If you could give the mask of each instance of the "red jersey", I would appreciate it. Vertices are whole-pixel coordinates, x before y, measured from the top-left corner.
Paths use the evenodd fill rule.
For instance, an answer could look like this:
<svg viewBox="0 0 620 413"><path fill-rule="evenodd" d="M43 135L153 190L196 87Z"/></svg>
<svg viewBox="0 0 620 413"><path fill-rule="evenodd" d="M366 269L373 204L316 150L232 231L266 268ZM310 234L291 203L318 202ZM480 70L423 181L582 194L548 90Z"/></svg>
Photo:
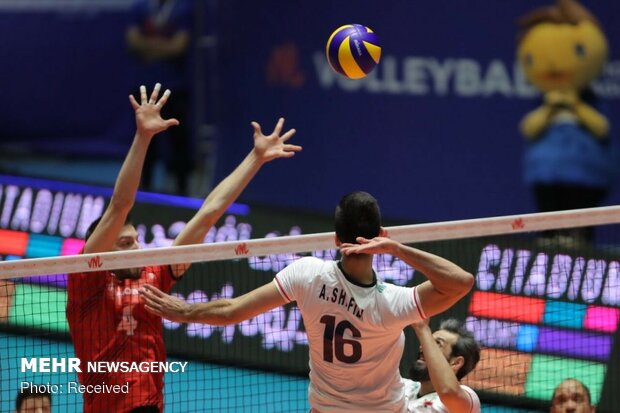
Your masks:
<svg viewBox="0 0 620 413"><path fill-rule="evenodd" d="M105 383L107 385L129 385L129 394L117 393L104 393L84 392L83 396L85 413L124 413L141 406L156 405L163 411L163 373L123 372L88 372L87 362L162 362L167 359L163 339L162 319L146 310L142 299L139 294L140 287L147 283L155 286L165 292L169 291L175 281L169 266L143 267L139 278L119 280L109 271L72 274L68 275L68 287L67 317L76 355L81 361L80 365L82 372L77 374L81 385L96 385Z"/></svg>

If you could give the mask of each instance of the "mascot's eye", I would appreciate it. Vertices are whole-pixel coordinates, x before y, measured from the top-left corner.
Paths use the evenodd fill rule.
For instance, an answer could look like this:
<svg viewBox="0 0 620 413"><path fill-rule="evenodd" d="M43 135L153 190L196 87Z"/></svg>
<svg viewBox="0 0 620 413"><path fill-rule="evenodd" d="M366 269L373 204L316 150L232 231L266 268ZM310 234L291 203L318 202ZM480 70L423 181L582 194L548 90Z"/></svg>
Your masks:
<svg viewBox="0 0 620 413"><path fill-rule="evenodd" d="M586 50L584 45L580 43L576 43L578 44L575 44L575 54L579 57L584 57L586 54Z"/></svg>
<svg viewBox="0 0 620 413"><path fill-rule="evenodd" d="M533 64L533 59L532 55L528 53L528 54L525 55L524 58L525 65L530 66L534 65Z"/></svg>

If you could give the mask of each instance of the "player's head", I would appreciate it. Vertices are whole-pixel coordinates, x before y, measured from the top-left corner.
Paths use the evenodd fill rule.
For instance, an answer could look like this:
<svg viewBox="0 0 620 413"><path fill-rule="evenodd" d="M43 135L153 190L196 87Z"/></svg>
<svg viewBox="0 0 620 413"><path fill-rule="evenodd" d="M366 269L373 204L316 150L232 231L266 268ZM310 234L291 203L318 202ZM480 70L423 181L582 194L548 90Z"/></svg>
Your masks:
<svg viewBox="0 0 620 413"><path fill-rule="evenodd" d="M480 347L472 333L465 328L461 322L455 319L446 319L440 325L439 329L432 334L435 340L454 372L459 381L474 369L480 359ZM410 371L411 379L418 381L426 381L430 380L428 369L422 351L420 351L419 358L414 364Z"/></svg>
<svg viewBox="0 0 620 413"><path fill-rule="evenodd" d="M585 384L578 380L573 378L568 378L561 382L554 391L550 413L594 413L596 409L594 405L591 404L591 396L589 388Z"/></svg>
<svg viewBox="0 0 620 413"><path fill-rule="evenodd" d="M379 206L377 200L371 195L365 192L357 191L348 194L343 197L336 208L335 215L335 230L338 241L342 243L357 243L356 238L361 237L371 239L378 236L381 230L381 216Z"/></svg>
<svg viewBox="0 0 620 413"><path fill-rule="evenodd" d="M32 387L29 386L20 390L17 395L15 407L15 413L51 413L51 395L46 388L39 389L37 385L36 393Z"/></svg>
<svg viewBox="0 0 620 413"><path fill-rule="evenodd" d="M140 247L138 240L138 233L133 223L131 216L128 215L122 228L118 235L112 251L122 251L139 249ZM140 268L133 268L131 269L115 270L114 273L119 278L139 278L140 274ZM85 234L85 239L87 242L101 221L102 216L91 223Z"/></svg>

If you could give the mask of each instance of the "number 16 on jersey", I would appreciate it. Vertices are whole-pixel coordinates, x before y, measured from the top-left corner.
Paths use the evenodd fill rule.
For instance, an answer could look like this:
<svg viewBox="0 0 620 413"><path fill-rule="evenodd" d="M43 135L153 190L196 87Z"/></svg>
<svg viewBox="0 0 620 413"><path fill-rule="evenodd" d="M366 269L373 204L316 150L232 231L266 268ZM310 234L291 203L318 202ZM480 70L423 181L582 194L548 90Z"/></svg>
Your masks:
<svg viewBox="0 0 620 413"><path fill-rule="evenodd" d="M361 343L357 340L351 339L347 339L343 337L346 331L349 330L352 337L361 338L361 333L350 321L344 320L336 323L336 317L331 315L323 315L320 320L321 324L325 324L324 339L324 361L333 363L334 354L338 361L345 363L351 364L359 361L362 355L362 348Z"/></svg>

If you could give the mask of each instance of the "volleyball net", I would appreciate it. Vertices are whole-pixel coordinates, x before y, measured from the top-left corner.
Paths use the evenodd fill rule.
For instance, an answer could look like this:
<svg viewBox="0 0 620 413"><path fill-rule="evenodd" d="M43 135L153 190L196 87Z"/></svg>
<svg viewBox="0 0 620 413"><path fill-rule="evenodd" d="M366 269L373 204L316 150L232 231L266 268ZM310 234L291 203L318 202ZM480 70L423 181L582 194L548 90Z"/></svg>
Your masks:
<svg viewBox="0 0 620 413"><path fill-rule="evenodd" d="M452 316L464 321L483 348L481 363L463 382L476 390L485 403L523 408L515 411L545 411L555 386L566 377L575 377L588 385L599 412L611 412L620 402L620 345L618 326L620 319L620 207L601 208L393 227L387 228L389 237L447 258L475 275L477 281L471 293L448 311L430 322L435 329L441 320ZM338 259L333 232L253 239L243 235L244 228L237 225L235 240L188 246L19 260L4 251L14 248L15 238L8 241L0 231L0 248L4 261L0 263L0 411L11 411L18 391L27 388L52 392L53 412L83 411L83 391L77 373L71 364L76 357L76 347L99 354L104 361L138 361L143 354L116 354L113 348L101 348L97 342L105 333L127 334L122 339L140 340L137 324L143 322L141 313L131 309L118 320L96 319L80 328L80 345L71 340L67 318L67 273L83 273L85 298L91 281L95 286L103 271L147 267L147 276L159 277L161 269L184 263L194 263L171 290L174 295L193 303L238 296L271 281L276 273L301 256L311 255L325 259ZM214 326L163 321L163 336L168 359L164 376L165 412L212 411L307 412L308 356L307 339L300 313L294 304L277 308L236 325ZM373 264L379 278L398 285L414 286L427 278L390 255L376 255ZM138 285L128 283L116 288L105 286L99 291L108 298L85 305L101 305L136 306ZM405 377L417 356L418 343L411 329L406 329L407 341L400 370ZM118 368L121 373L107 376L109 386L124 374L134 380L136 366L114 367L108 363L102 369ZM153 351L152 343L144 338L143 351ZM81 241L73 239L73 248L79 251ZM124 390L102 388L102 393Z"/></svg>

